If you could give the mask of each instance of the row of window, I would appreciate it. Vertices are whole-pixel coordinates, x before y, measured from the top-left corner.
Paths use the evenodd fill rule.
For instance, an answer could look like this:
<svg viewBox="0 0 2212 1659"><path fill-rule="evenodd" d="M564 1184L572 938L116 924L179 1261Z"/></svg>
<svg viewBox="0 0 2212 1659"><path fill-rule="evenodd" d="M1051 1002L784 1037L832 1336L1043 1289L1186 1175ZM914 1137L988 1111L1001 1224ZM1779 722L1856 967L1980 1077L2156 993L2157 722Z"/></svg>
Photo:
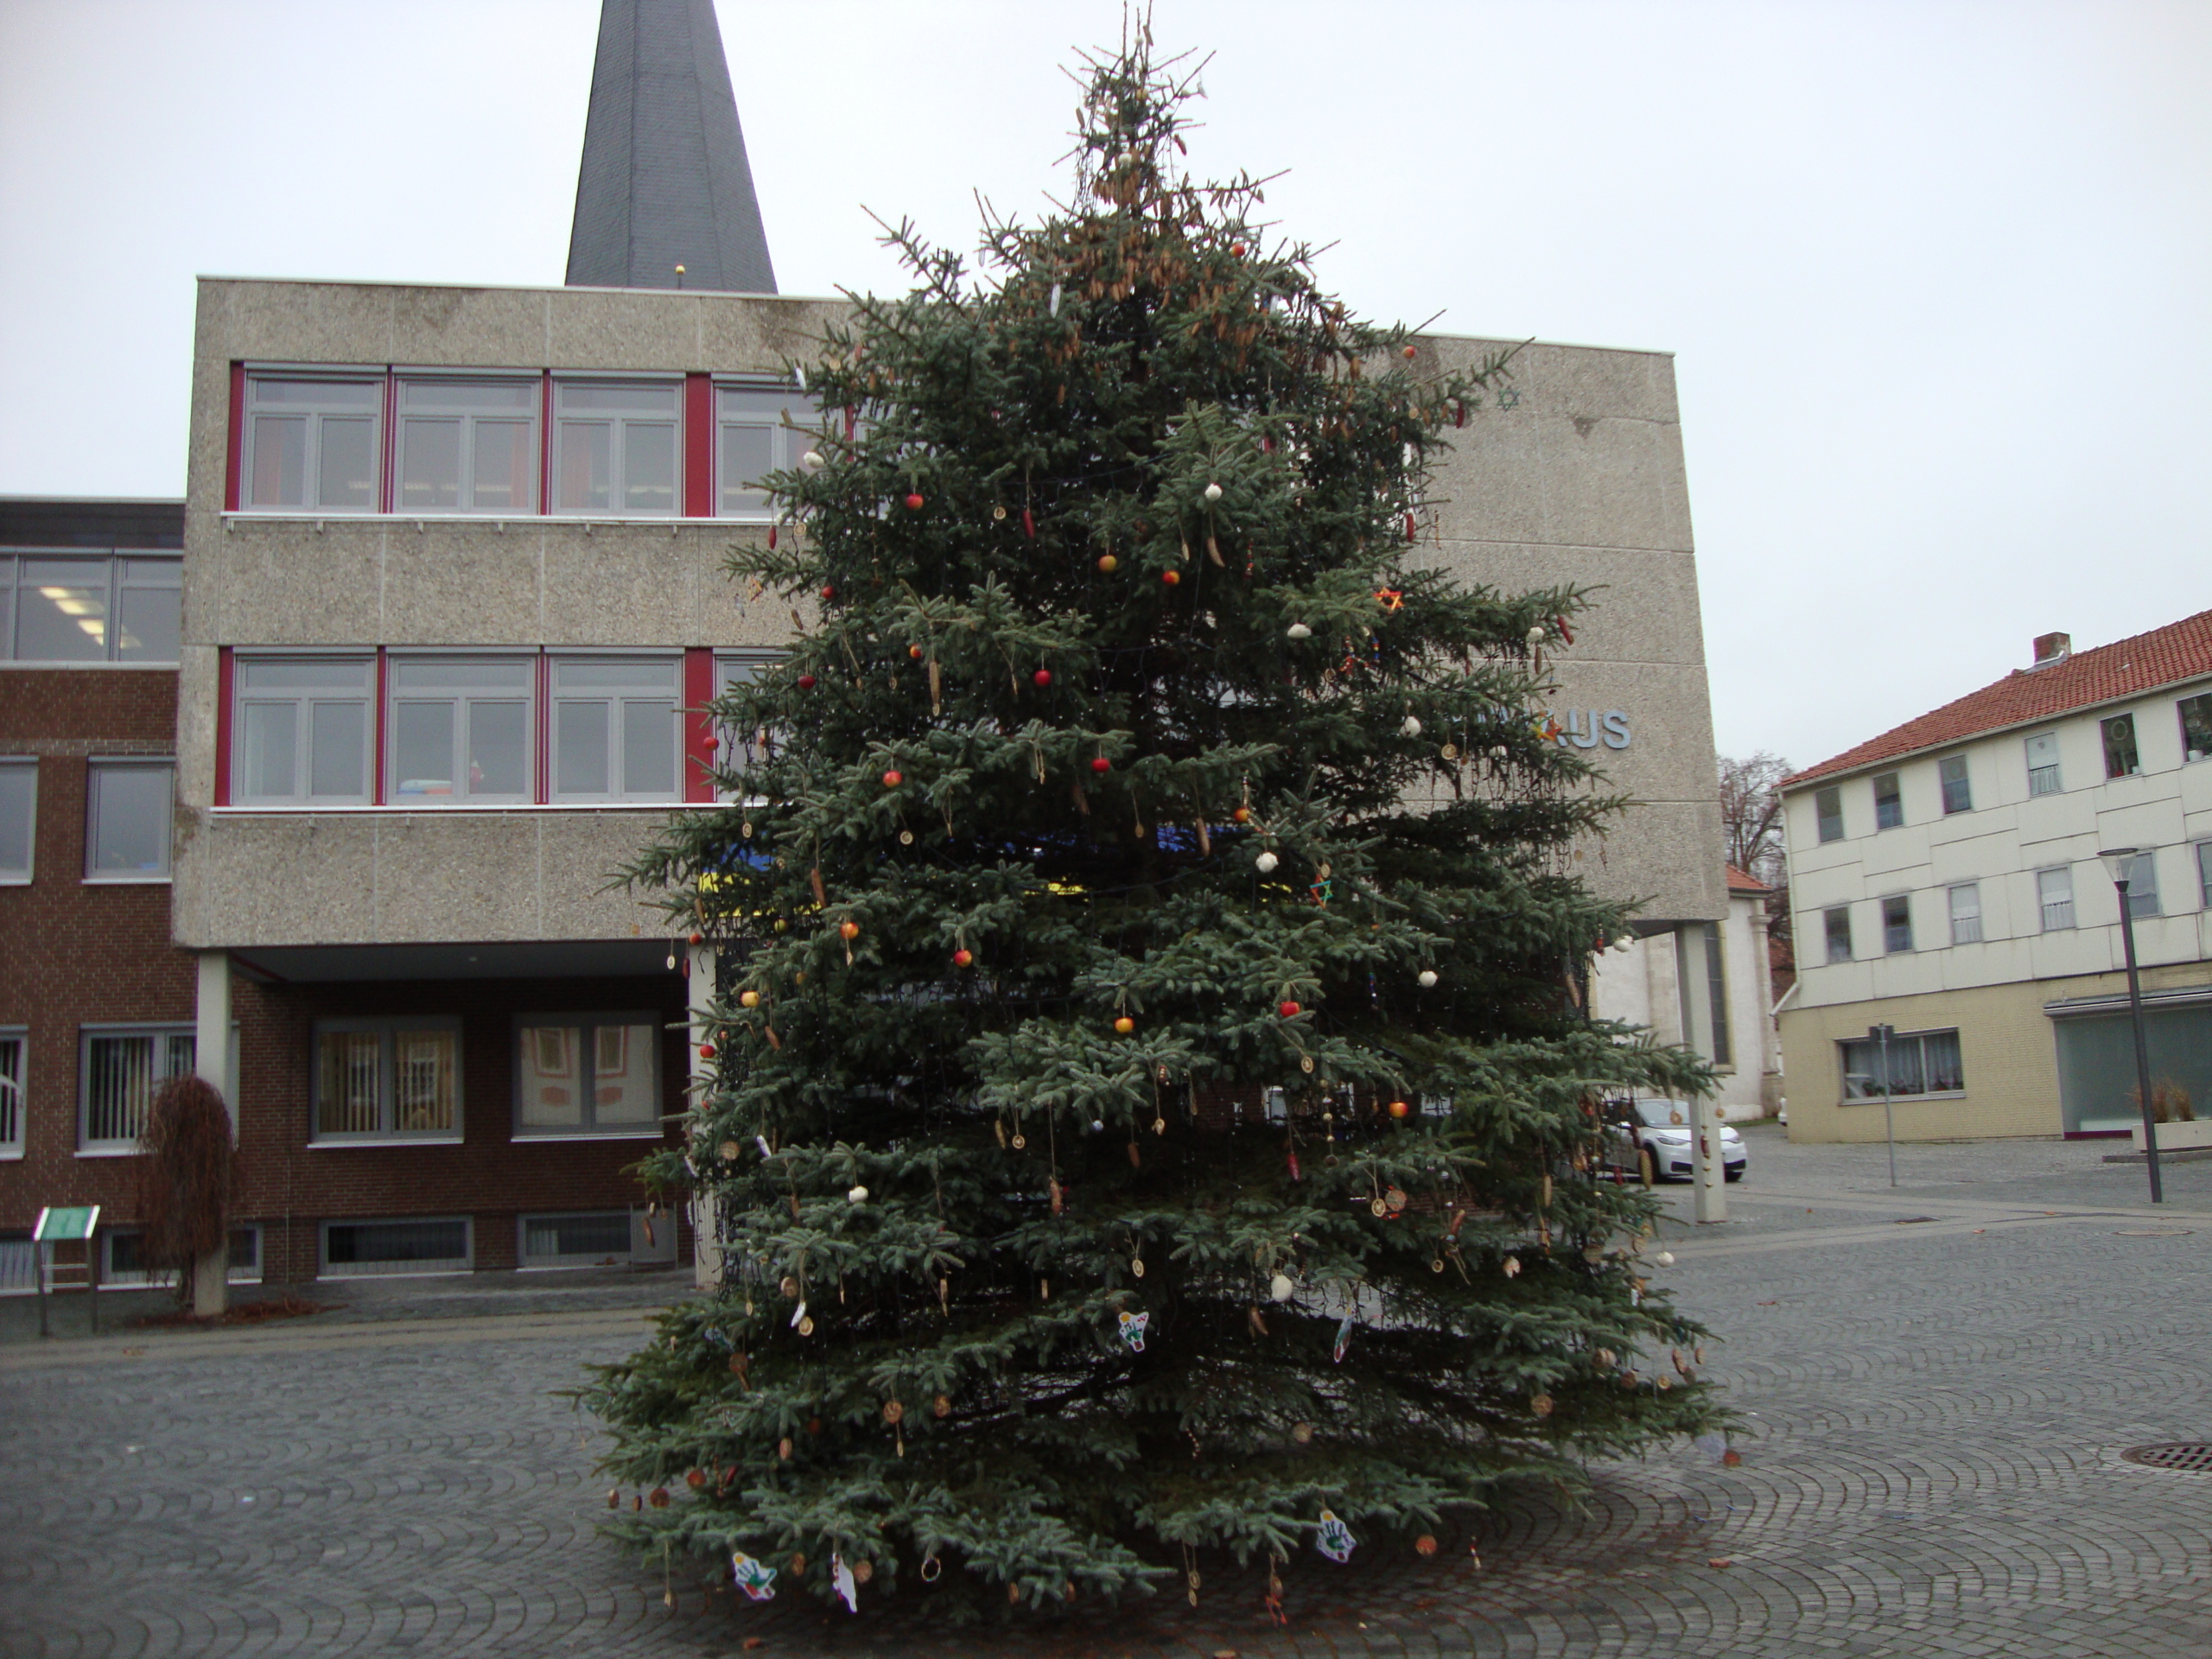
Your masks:
<svg viewBox="0 0 2212 1659"><path fill-rule="evenodd" d="M360 652L311 656L234 654L227 803L236 804L458 806L554 803L681 803L689 794L683 767L683 653ZM757 673L767 655L730 653L715 658L713 690L717 694Z"/></svg>
<svg viewBox="0 0 2212 1659"><path fill-rule="evenodd" d="M2101 747L2106 780L2141 773L2134 711L2103 719L2100 723ZM2056 731L2045 731L2023 740L2028 791L2031 798L2055 794L2063 790ZM2212 757L2212 692L2177 700L2176 707L2185 765ZM1962 753L1938 760L1941 807L1946 816L1974 810L1967 755ZM1900 827L1905 822L1900 772L1874 774L1871 780L1876 830ZM1842 839L1846 833L1842 785L1819 790L1815 797L1818 840L1824 843Z"/></svg>
<svg viewBox="0 0 2212 1659"><path fill-rule="evenodd" d="M0 660L26 663L130 663L174 664L180 658L181 559L175 556L109 556L37 550L0 551Z"/></svg>
<svg viewBox="0 0 2212 1659"><path fill-rule="evenodd" d="M543 374L317 373L293 371L245 374L235 507L248 511L518 516L544 513L766 519L769 507L760 481L772 471L795 467L815 441L804 429L822 423L820 406L794 389L756 383L715 382L707 400L686 397L687 376L586 377ZM703 417L711 423L710 480L685 478L686 423Z"/></svg>
<svg viewBox="0 0 2212 1659"><path fill-rule="evenodd" d="M2038 932L2069 931L2076 926L2072 865L2059 865L2035 870ZM1980 881L1968 881L1943 888L1950 945L1985 943ZM1879 899L1882 955L1905 954L1916 950L1910 894L1891 894ZM2153 851L2139 854L2131 862L2127 900L2130 918L2141 918L2162 915L2157 854ZM1839 906L1823 911L1825 959L1830 964L1855 960L1851 906ZM2190 847L2197 907L2212 908L2212 841Z"/></svg>
<svg viewBox="0 0 2212 1659"><path fill-rule="evenodd" d="M94 757L87 762L86 819L82 880L90 882L166 881L170 874L170 842L175 766L171 759L135 757ZM0 887L31 882L35 861L38 761L35 757L0 757Z"/></svg>
<svg viewBox="0 0 2212 1659"><path fill-rule="evenodd" d="M326 1145L400 1141L456 1141L464 1130L461 1025L457 1017L319 1020L314 1030L309 1139ZM661 1117L660 1014L524 1015L515 1019L512 1133L515 1139L659 1135ZM81 1152L111 1154L136 1150L155 1094L163 1081L194 1072L197 1039L192 1026L149 1027L86 1028L80 1033L76 1140ZM27 1033L0 1030L0 1157L21 1157L25 1131Z"/></svg>

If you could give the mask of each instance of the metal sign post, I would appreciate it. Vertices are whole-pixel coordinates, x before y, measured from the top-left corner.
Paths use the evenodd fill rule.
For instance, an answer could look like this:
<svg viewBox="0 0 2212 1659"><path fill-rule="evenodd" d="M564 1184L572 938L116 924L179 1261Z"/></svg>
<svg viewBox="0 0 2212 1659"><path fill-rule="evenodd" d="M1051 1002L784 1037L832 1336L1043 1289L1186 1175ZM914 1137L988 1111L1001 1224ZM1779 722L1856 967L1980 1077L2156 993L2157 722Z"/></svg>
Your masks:
<svg viewBox="0 0 2212 1659"><path fill-rule="evenodd" d="M1880 1023L1869 1028L1868 1039L1878 1046L1880 1057L1881 1085L1885 1104L1885 1128L1888 1147L1889 1183L1893 1189L1897 1185L1896 1154L1891 1067L1889 1058L1889 1042L1895 1033L1893 1026Z"/></svg>
<svg viewBox="0 0 2212 1659"><path fill-rule="evenodd" d="M40 1335L50 1337L48 1301L53 1264L53 1246L59 1242L83 1242L86 1250L86 1284L92 1300L90 1312L92 1328L98 1331L99 1269L95 1233L100 1212L100 1205L42 1207L33 1229L34 1267L39 1305Z"/></svg>

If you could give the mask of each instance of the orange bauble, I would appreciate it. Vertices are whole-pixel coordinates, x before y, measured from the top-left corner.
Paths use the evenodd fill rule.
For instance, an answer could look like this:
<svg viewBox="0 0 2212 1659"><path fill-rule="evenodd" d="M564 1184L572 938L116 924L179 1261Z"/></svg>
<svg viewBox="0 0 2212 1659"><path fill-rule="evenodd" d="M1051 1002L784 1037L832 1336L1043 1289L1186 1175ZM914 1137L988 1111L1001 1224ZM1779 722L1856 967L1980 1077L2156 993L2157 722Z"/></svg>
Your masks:
<svg viewBox="0 0 2212 1659"><path fill-rule="evenodd" d="M1102 556L1097 562L1097 567L1102 573L1110 574L1118 568L1118 558L1110 553Z"/></svg>
<svg viewBox="0 0 2212 1659"><path fill-rule="evenodd" d="M858 937L861 931L860 925L856 921L848 920L841 925L840 932L842 937L849 941Z"/></svg>
<svg viewBox="0 0 2212 1659"><path fill-rule="evenodd" d="M1249 807L1239 806L1233 810L1231 816L1234 822L1239 824L1248 823L1251 816Z"/></svg>
<svg viewBox="0 0 2212 1659"><path fill-rule="evenodd" d="M1388 1109L1390 1116L1395 1119L1404 1119L1410 1115L1411 1108L1408 1103L1402 1099L1390 1101Z"/></svg>
<svg viewBox="0 0 2212 1659"><path fill-rule="evenodd" d="M897 788L903 781L903 774L897 770L893 769L886 771L882 775L882 784L887 788Z"/></svg>
<svg viewBox="0 0 2212 1659"><path fill-rule="evenodd" d="M953 953L952 960L956 966L963 969L969 967L973 960L972 952L963 947Z"/></svg>
<svg viewBox="0 0 2212 1659"><path fill-rule="evenodd" d="M1179 571L1172 569L1163 571L1161 579L1165 584L1171 586L1179 585L1181 579Z"/></svg>
<svg viewBox="0 0 2212 1659"><path fill-rule="evenodd" d="M1122 1016L1114 1020L1114 1029L1117 1033L1126 1035L1133 1033L1135 1027L1134 1020L1127 1016Z"/></svg>
<svg viewBox="0 0 2212 1659"><path fill-rule="evenodd" d="M759 991L747 989L741 994L740 999L741 1006L747 1009L756 1008L759 1005L760 999Z"/></svg>

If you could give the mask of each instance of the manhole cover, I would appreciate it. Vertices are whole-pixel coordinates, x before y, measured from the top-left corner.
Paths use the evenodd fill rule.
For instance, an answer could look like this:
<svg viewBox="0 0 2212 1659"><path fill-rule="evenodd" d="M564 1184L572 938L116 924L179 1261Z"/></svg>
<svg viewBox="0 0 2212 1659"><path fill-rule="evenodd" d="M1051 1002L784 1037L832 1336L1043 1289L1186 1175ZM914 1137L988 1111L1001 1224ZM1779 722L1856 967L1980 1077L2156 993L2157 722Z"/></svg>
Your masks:
<svg viewBox="0 0 2212 1659"><path fill-rule="evenodd" d="M2125 1459L2152 1468L2190 1471L2212 1472L2212 1444L2196 1442L2146 1445L2127 1448L2120 1454Z"/></svg>

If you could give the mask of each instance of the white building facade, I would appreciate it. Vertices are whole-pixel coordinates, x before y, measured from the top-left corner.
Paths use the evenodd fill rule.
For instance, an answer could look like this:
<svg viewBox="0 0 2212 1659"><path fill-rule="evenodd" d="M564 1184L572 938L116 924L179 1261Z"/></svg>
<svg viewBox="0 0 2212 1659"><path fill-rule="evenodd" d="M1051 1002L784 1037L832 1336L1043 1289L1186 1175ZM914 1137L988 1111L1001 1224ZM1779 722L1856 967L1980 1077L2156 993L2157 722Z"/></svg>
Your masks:
<svg viewBox="0 0 2212 1659"><path fill-rule="evenodd" d="M1779 1014L1796 1140L1880 1140L1888 1098L1900 1139L2122 1133L2140 1116L2117 890L2098 854L2107 848L2144 848L2130 874L2130 903L2143 988L2154 1093L2185 1094L2198 1113L2212 1116L2212 611L2080 654L2058 633L2037 639L2034 665L1785 781L1783 791L1798 977ZM1867 1033L1877 1024L1895 1028L1886 1060Z"/></svg>

